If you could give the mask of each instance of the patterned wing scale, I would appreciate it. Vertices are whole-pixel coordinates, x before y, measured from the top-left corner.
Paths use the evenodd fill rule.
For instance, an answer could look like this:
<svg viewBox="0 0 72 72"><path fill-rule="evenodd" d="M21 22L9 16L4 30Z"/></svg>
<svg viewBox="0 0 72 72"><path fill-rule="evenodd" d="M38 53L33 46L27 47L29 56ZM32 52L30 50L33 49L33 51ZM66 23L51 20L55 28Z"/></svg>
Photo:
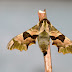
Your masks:
<svg viewBox="0 0 72 72"><path fill-rule="evenodd" d="M68 38L65 36L60 32L53 26L52 25L51 23L50 37L52 40L52 45L56 45L58 48L58 52L61 53L62 52L64 54L68 53L72 53L72 41Z"/></svg>
<svg viewBox="0 0 72 72"><path fill-rule="evenodd" d="M24 32L19 35L18 35L11 40L8 44L7 48L11 50L16 49L21 50L19 51L25 50L25 52L28 48L28 46L29 46L36 43L36 39L39 33L39 24L36 25L30 29Z"/></svg>

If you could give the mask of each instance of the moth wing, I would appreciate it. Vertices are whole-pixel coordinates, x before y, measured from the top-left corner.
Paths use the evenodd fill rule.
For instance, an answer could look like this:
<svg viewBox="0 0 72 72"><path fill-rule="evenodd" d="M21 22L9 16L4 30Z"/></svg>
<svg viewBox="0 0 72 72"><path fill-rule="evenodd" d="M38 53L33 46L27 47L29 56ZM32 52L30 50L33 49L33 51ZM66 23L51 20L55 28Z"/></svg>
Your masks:
<svg viewBox="0 0 72 72"><path fill-rule="evenodd" d="M62 52L64 54L68 53L72 53L72 41L64 35L59 31L51 24L51 29L49 34L51 39L52 39L52 45L56 45L58 48L58 52L61 53Z"/></svg>
<svg viewBox="0 0 72 72"><path fill-rule="evenodd" d="M29 46L36 43L37 35L38 37L39 32L38 27L39 29L39 24L36 25L30 29L18 35L12 39L11 40L8 44L7 47L9 50L17 49L21 51L24 50L26 51L28 49L28 45Z"/></svg>

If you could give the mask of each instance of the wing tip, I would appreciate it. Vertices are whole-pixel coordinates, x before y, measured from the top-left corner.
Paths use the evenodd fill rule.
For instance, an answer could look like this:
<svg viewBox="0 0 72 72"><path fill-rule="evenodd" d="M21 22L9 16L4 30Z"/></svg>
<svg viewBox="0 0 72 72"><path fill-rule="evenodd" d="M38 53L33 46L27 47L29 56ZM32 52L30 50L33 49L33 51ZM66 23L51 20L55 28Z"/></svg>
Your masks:
<svg viewBox="0 0 72 72"><path fill-rule="evenodd" d="M59 53L63 53L64 55L70 53L72 54L72 45L68 45L67 47L63 48L64 47L59 48Z"/></svg>
<svg viewBox="0 0 72 72"><path fill-rule="evenodd" d="M9 50L11 50L16 49L21 51L25 50L26 52L28 48L26 44L21 44L17 41L16 41L13 39L8 43L7 48Z"/></svg>

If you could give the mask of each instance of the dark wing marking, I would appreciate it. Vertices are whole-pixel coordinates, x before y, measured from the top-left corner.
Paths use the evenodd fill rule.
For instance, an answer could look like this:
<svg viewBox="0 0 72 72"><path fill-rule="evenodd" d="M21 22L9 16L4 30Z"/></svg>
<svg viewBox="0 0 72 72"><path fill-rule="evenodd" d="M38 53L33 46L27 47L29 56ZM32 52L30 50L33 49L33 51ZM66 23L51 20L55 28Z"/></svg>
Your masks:
<svg viewBox="0 0 72 72"><path fill-rule="evenodd" d="M68 53L72 53L72 41L68 38L65 36L60 32L53 26L52 25L51 23L50 34L49 32L50 37L52 40L52 45L56 45L58 48L58 52L61 53L62 52L64 54Z"/></svg>
<svg viewBox="0 0 72 72"><path fill-rule="evenodd" d="M63 43L65 39L65 37L62 33L62 35L57 36L59 37L50 36L52 40L54 40L58 39L62 41Z"/></svg>
<svg viewBox="0 0 72 72"><path fill-rule="evenodd" d="M18 35L11 40L8 44L7 48L11 50L16 49L21 50L19 51L25 50L25 52L28 48L28 46L29 46L36 43L36 39L39 34L39 24L36 25L30 29Z"/></svg>

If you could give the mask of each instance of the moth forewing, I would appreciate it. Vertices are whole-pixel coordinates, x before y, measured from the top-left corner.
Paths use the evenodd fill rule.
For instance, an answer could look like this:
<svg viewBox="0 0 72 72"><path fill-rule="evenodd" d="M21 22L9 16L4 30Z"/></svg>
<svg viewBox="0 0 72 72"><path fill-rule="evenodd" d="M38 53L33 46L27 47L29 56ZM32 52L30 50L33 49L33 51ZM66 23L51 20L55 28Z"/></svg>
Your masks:
<svg viewBox="0 0 72 72"><path fill-rule="evenodd" d="M68 53L72 53L72 41L64 35L59 31L51 24L51 29L49 34L51 39L52 39L52 45L56 45L58 48L58 52L61 53L62 52L64 54Z"/></svg>
<svg viewBox="0 0 72 72"><path fill-rule="evenodd" d="M16 49L21 50L19 51L25 50L25 52L28 48L28 46L29 46L36 43L36 40L39 33L39 24L36 25L30 29L20 34L15 37L8 43L7 48L11 50Z"/></svg>

